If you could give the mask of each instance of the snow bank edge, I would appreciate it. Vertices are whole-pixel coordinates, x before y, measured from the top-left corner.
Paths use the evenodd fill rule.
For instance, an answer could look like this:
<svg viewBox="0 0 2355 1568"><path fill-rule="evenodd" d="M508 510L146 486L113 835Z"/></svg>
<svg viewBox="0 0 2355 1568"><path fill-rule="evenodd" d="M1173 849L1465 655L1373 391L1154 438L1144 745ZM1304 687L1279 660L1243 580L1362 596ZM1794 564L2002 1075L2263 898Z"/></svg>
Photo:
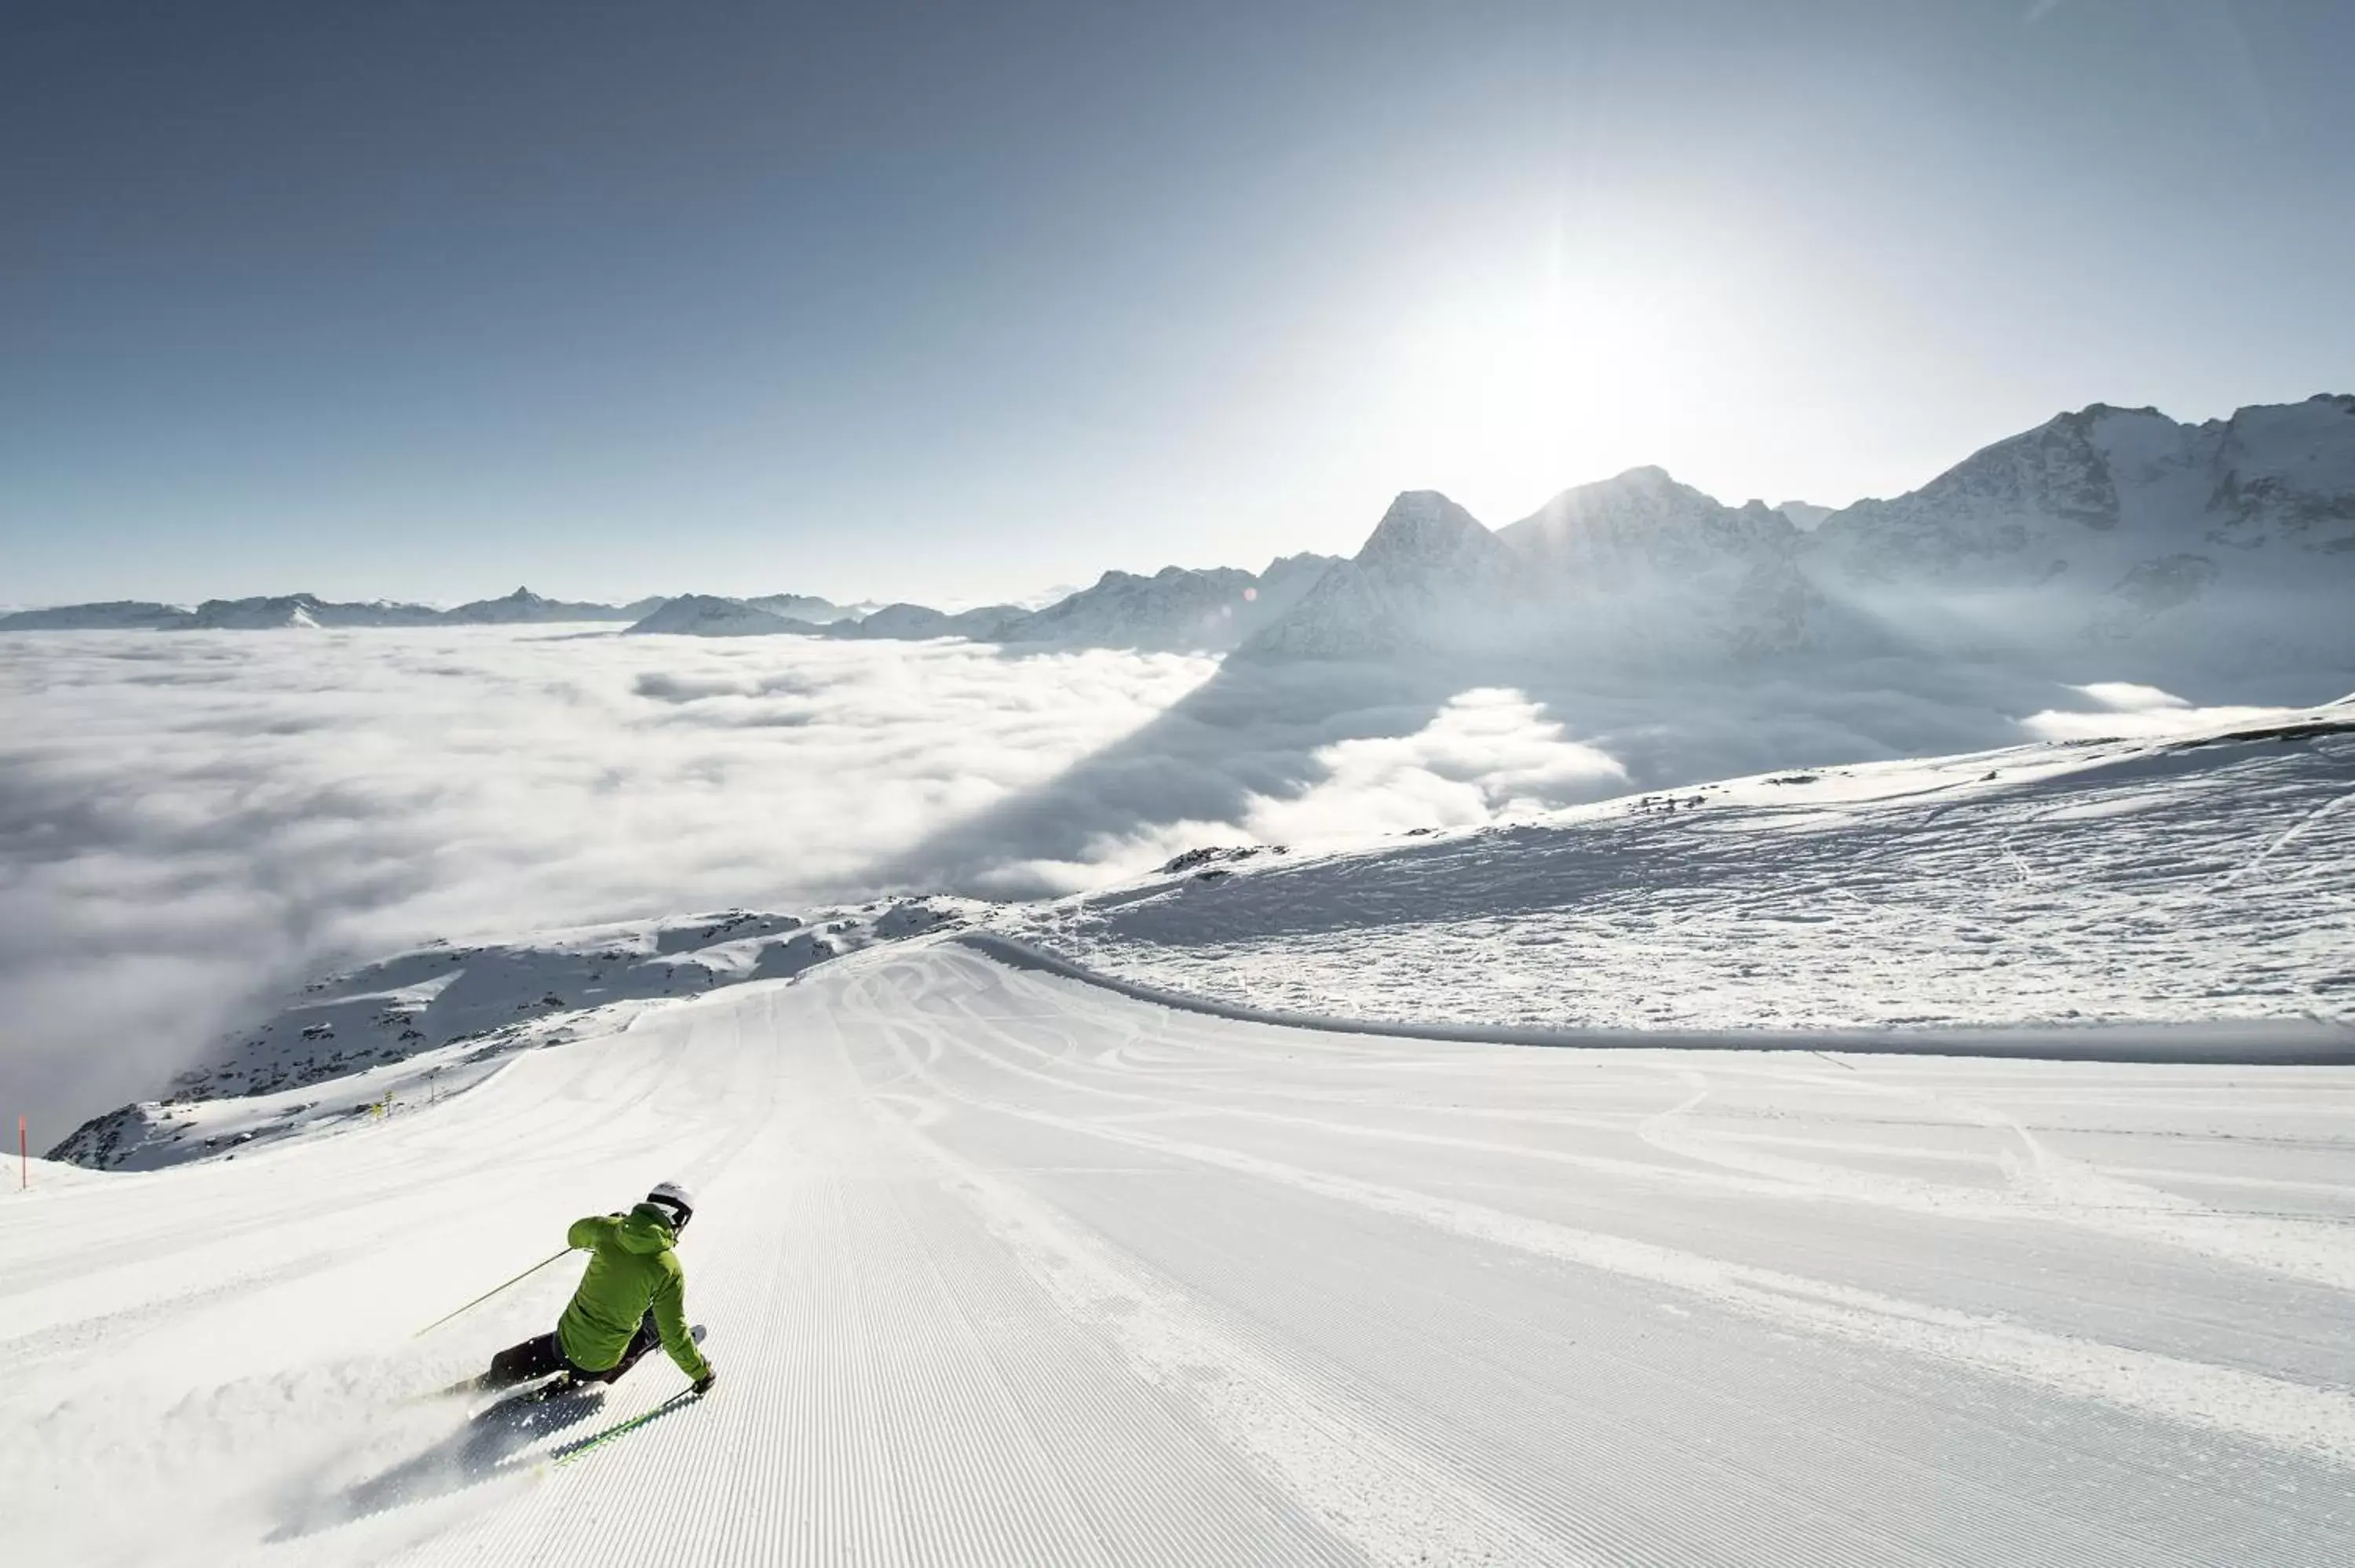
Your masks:
<svg viewBox="0 0 2355 1568"><path fill-rule="evenodd" d="M942 938L1014 969L1050 973L1146 1002L1212 1016L1275 1026L1432 1041L1582 1048L1735 1051L1821 1051L1850 1054L1991 1057L2051 1061L2259 1066L2355 1066L2355 1029L2316 1019L2232 1020L1989 1027L1926 1025L1913 1028L1706 1030L1646 1030L1377 1021L1252 1008L1171 991L1104 973L999 933L967 929Z"/></svg>

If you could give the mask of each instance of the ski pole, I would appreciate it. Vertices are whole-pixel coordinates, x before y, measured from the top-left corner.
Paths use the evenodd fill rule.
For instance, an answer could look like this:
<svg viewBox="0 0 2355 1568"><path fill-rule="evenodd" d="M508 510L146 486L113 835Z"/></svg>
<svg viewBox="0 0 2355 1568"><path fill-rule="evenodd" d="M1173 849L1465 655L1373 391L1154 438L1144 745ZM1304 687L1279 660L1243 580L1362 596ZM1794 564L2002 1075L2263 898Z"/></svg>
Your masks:
<svg viewBox="0 0 2355 1568"><path fill-rule="evenodd" d="M469 1309L562 1258L574 1249L569 1246L556 1254L421 1329L414 1337L420 1337Z"/></svg>

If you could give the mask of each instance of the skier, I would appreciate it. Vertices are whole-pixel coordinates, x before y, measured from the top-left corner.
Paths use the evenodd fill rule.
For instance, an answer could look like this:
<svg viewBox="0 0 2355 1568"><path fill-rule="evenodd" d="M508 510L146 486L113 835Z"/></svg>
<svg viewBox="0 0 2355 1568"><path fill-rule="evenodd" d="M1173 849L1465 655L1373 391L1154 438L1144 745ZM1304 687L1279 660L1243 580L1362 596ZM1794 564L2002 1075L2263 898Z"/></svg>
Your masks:
<svg viewBox="0 0 2355 1568"><path fill-rule="evenodd" d="M587 1217L569 1228L568 1245L593 1255L555 1331L502 1350L474 1386L485 1390L508 1387L553 1373L564 1374L551 1386L557 1389L614 1382L659 1341L700 1394L709 1392L716 1377L684 1315L684 1273L673 1247L694 1211L686 1188L666 1181L655 1187L629 1213Z"/></svg>

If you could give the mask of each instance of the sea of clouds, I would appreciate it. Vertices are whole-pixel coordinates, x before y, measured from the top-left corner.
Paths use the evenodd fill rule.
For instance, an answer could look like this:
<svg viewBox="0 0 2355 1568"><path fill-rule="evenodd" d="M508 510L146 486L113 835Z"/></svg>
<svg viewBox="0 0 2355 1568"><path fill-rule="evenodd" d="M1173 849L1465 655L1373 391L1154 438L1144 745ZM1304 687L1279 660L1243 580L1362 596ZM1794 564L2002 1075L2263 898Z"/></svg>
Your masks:
<svg viewBox="0 0 2355 1568"><path fill-rule="evenodd" d="M1206 658L1101 651L1022 655L973 644L627 637L565 628L325 632L33 634L0 641L0 1090L49 1143L86 1116L153 1093L215 1038L315 972L440 936L461 941L551 926L742 905L790 910L903 891L1022 897L1133 876L1191 844L1247 840L1309 845L1519 817L1635 789L1791 764L1927 752L2200 721L2165 693L2137 687L1905 690L1811 680L1676 693L1504 683L1478 671L1223 667Z"/></svg>
<svg viewBox="0 0 2355 1568"><path fill-rule="evenodd" d="M1211 673L1200 659L1098 652L1014 661L970 645L668 639L452 628L430 632L53 634L0 640L0 1063L10 1101L61 1137L70 1120L147 1094L220 1031L313 970L419 940L742 904L783 907L867 894L878 862L1143 724Z"/></svg>

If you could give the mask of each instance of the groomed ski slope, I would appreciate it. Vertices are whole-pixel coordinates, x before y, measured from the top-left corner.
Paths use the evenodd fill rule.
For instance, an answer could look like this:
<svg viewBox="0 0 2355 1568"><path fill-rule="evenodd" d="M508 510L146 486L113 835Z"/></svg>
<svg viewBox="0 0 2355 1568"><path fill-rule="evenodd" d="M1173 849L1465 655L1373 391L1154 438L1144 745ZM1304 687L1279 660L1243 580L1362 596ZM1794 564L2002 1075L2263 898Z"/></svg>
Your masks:
<svg viewBox="0 0 2355 1568"><path fill-rule="evenodd" d="M774 980L648 1006L618 1033L518 1054L478 1087L409 1115L165 1171L49 1180L0 1202L0 1482L12 1557L54 1563L1659 1563L2334 1564L2355 1561L2355 1070L1529 1048L1332 1034L1173 1011L922 938ZM550 1321L575 1272L566 1263L419 1340L415 1329L551 1250L578 1213L623 1202L663 1176L703 1192L683 1254L720 1384L698 1404L660 1358L552 1431L467 1422L464 1406L416 1398Z"/></svg>

